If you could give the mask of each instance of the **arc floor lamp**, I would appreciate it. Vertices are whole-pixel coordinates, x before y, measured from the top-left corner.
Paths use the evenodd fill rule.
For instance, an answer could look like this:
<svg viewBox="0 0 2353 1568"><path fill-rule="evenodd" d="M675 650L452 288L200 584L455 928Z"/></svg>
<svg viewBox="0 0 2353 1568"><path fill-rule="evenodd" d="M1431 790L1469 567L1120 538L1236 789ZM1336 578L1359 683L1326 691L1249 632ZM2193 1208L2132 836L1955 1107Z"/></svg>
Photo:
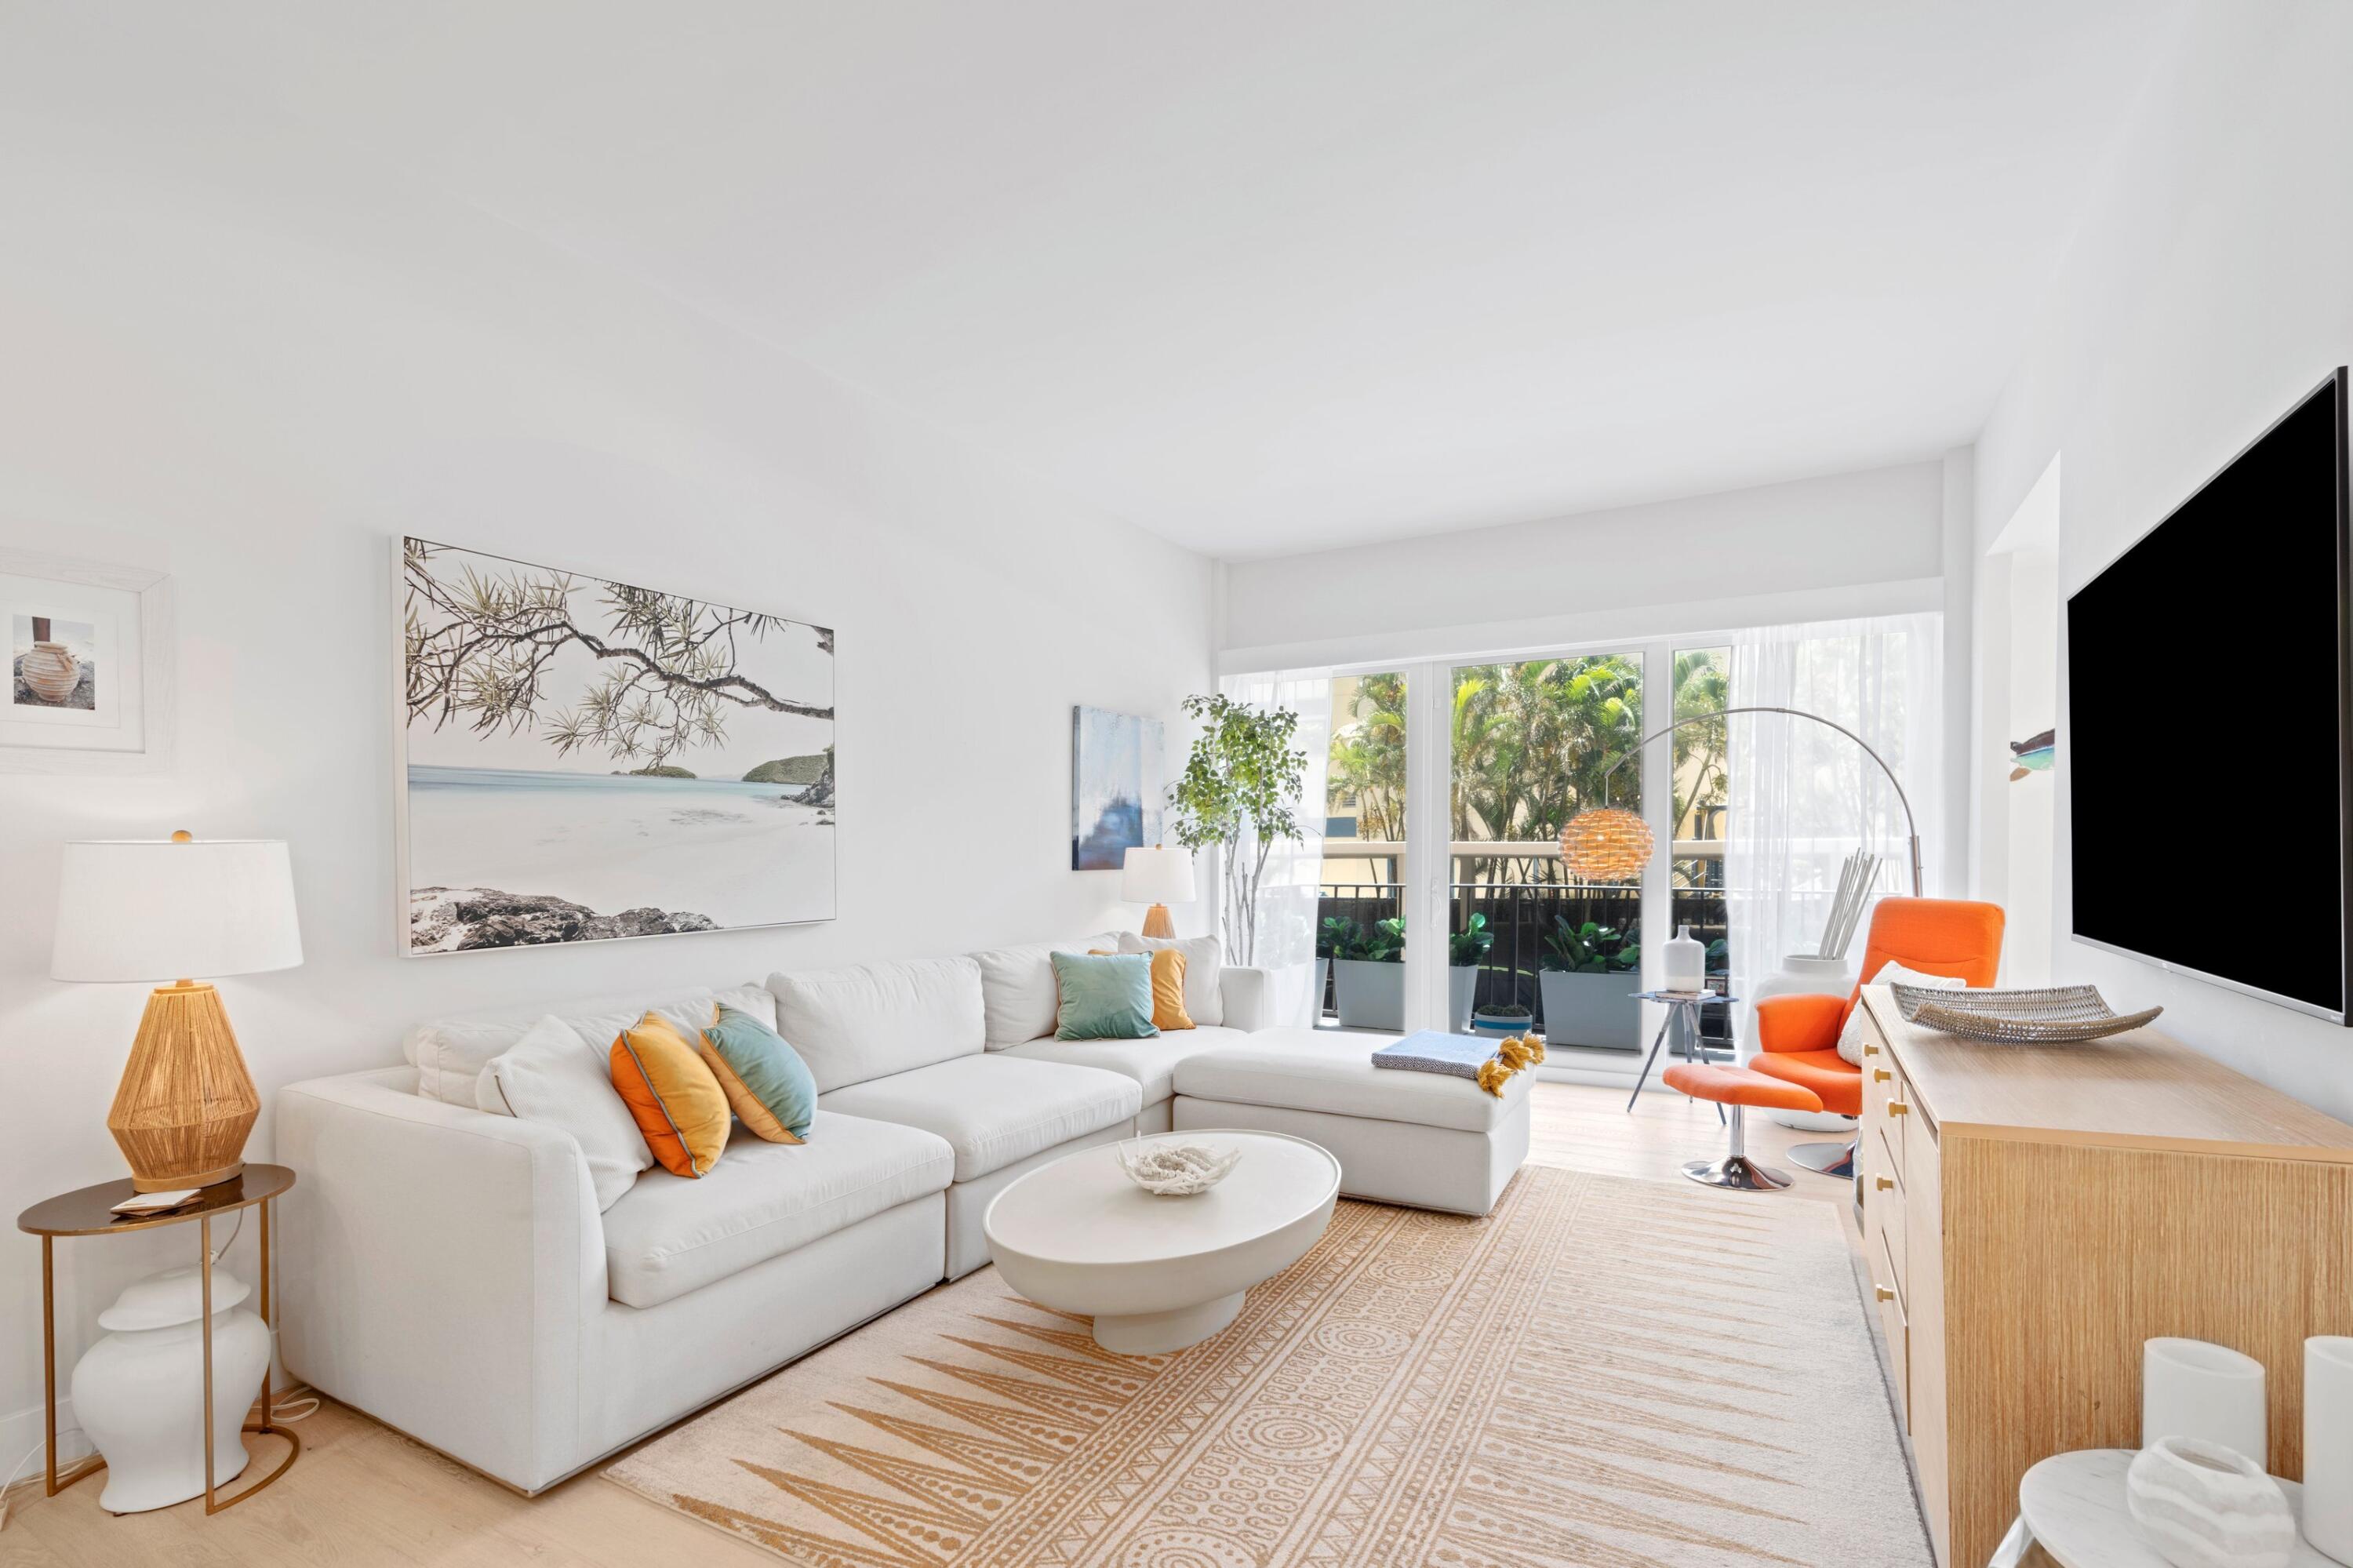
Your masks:
<svg viewBox="0 0 2353 1568"><path fill-rule="evenodd" d="M1781 705L1738 705L1683 718L1641 737L1606 769L1602 779L1604 805L1579 812L1565 825L1561 837L1564 865L1579 876L1593 880L1621 880L1640 874L1652 850L1655 838L1647 821L1637 812L1608 805L1609 781L1617 769L1651 742L1693 724L1739 715L1779 715L1809 720L1836 731L1854 743L1887 777L1905 816L1913 896L1924 896L1923 859L1916 821L1899 779L1883 757L1852 730L1818 715ZM1851 1174L1852 1144L1811 1143L1791 1148L1788 1158L1810 1170L1831 1175Z"/></svg>

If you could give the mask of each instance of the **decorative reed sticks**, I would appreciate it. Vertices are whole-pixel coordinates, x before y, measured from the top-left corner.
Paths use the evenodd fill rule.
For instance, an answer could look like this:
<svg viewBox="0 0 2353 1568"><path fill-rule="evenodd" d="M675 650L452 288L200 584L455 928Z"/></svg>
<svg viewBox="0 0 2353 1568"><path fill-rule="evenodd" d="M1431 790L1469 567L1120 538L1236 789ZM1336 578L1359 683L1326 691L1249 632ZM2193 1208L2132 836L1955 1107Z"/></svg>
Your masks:
<svg viewBox="0 0 2353 1568"><path fill-rule="evenodd" d="M1844 957L1866 904L1882 860L1869 850L1858 849L1843 862L1839 885L1818 949L1818 958L1838 959Z"/></svg>

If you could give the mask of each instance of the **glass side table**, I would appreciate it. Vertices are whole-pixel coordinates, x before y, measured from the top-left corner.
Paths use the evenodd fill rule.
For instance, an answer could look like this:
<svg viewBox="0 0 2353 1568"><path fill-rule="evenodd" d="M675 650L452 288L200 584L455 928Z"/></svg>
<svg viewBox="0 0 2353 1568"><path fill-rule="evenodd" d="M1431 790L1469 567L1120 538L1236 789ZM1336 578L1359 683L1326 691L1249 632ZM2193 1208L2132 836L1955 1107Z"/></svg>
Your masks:
<svg viewBox="0 0 2353 1568"><path fill-rule="evenodd" d="M18 1229L41 1237L46 1466L44 1496L51 1496L105 1467L102 1455L79 1464L60 1480L57 1462L57 1385L53 1251L58 1237L97 1237L193 1223L198 1226L204 1330L197 1336L202 1348L206 1488L203 1495L207 1516L224 1510L264 1489L288 1471L300 1453L298 1435L275 1420L270 1364L265 1360L259 1418L244 1424L242 1431L284 1437L290 1448L274 1469L224 1500L216 1490L213 1421L212 1230L214 1217L259 1207L259 1318L273 1331L273 1201L295 1184L294 1171L280 1165L248 1163L239 1176L206 1188L182 1208L156 1215L114 1215L111 1206L136 1195L129 1178L77 1190L37 1203L18 1215Z"/></svg>
<svg viewBox="0 0 2353 1568"><path fill-rule="evenodd" d="M1667 1047L1671 1055L1694 1063L1731 1059L1727 1053L1708 1051L1702 1043L1701 1009L1711 1003L1737 1001L1737 997L1708 991L1649 991L1634 993L1634 1000L1664 1003L1668 1012L1652 1043L1626 1107L1630 1113L1663 1046ZM1720 1121L1725 1118L1721 1104L1717 1107Z"/></svg>

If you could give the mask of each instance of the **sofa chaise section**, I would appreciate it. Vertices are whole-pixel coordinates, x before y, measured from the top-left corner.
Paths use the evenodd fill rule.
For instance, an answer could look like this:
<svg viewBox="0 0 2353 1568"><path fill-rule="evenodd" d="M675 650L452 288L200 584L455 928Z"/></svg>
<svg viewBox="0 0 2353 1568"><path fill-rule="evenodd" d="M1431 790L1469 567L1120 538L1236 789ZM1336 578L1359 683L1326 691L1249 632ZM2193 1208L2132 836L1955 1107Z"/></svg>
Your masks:
<svg viewBox="0 0 2353 1568"><path fill-rule="evenodd" d="M1321 1145L1341 1161L1343 1192L1352 1197L1476 1215L1487 1213L1527 1154L1530 1136L1530 1073L1515 1074L1494 1097L1466 1077L1372 1066L1369 1054L1390 1037L1338 1031L1285 1028L1263 1031L1229 1048L1188 1057L1174 1068L1173 1125L1180 1131L1235 1128L1290 1134Z"/></svg>

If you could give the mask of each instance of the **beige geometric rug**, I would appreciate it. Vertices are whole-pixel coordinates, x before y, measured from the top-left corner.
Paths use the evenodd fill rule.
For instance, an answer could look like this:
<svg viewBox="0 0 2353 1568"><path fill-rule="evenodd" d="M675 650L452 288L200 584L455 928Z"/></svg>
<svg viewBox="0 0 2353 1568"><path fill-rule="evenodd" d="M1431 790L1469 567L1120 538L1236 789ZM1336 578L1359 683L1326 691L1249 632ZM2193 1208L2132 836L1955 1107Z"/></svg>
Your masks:
<svg viewBox="0 0 2353 1568"><path fill-rule="evenodd" d="M990 1268L934 1291L768 1379L607 1468L619 1483L810 1568L1525 1568L1768 1564L1926 1568L1930 1560L1838 1220L1824 1203L1526 1167L1485 1221L1344 1201L1318 1246L1286 1274L1252 1291L1236 1324L1203 1344L1164 1357L1123 1358L1094 1347L1084 1321L1014 1298Z"/></svg>

